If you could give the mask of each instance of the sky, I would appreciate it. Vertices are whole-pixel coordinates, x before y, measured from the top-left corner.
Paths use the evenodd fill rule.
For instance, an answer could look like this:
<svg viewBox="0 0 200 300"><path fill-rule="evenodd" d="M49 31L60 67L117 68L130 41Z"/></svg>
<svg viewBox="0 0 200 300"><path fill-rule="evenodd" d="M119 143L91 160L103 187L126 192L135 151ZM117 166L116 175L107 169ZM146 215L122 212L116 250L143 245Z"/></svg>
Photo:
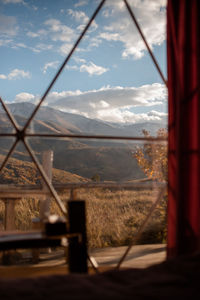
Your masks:
<svg viewBox="0 0 200 300"><path fill-rule="evenodd" d="M140 36L127 11L122 0L107 0L103 7L91 25L85 37L81 42L45 100L43 104L60 110L110 122L115 122L124 124L129 123L157 122L164 123L167 119L167 90L150 57ZM19 102L28 102L37 103L78 38L100 1L95 0L0 0L0 95L6 103ZM166 79L166 0L130 0L128 0Z"/></svg>

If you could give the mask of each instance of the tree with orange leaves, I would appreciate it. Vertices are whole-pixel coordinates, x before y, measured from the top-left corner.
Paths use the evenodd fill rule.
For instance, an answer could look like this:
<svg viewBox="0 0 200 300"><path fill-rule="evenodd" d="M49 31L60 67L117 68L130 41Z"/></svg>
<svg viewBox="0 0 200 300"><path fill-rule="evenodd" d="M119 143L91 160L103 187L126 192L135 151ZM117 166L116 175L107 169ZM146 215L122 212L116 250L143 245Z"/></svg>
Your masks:
<svg viewBox="0 0 200 300"><path fill-rule="evenodd" d="M147 142L142 146L144 147L138 147L135 152L134 156L137 160L138 164L143 171L146 176L150 179L160 181L167 181L167 162L168 164L167 155L167 146L166 142L162 142L158 143L157 142L153 142L151 143ZM157 133L157 137L160 137L167 138L167 133L166 129L159 129ZM146 138L151 137L149 132L143 129L143 133Z"/></svg>

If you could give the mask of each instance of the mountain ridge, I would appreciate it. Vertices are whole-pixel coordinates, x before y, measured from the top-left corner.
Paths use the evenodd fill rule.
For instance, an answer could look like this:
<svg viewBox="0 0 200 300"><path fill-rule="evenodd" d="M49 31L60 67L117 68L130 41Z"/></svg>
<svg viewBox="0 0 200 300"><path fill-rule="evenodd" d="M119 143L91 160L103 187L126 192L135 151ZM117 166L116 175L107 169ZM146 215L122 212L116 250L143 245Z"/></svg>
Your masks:
<svg viewBox="0 0 200 300"><path fill-rule="evenodd" d="M167 126L163 123L160 124L155 122L147 122L132 124L126 124L107 122L95 119L91 119L84 116L61 111L48 106L41 106L39 110L36 114L34 120L36 125L36 121L42 121L48 124L53 127L57 127L58 132L63 132L63 130L67 131L72 134L83 134L102 135L125 136L142 136L142 130L144 129L149 131L151 135L155 136L158 130ZM27 102L23 102L19 103L12 103L7 105L11 113L15 116L23 117L25 116L29 117L34 109L35 105L31 103ZM33 122L29 129L30 130L36 133L41 130L35 128Z"/></svg>
<svg viewBox="0 0 200 300"><path fill-rule="evenodd" d="M55 138L47 138L33 137L29 142L36 156L41 157L42 152L51 149L54 155L54 168L75 174L82 177L92 179L97 173L101 181L114 181L119 182L144 178L145 176L143 172L138 165L137 161L134 157L134 153L137 142L126 141L87 139ZM153 125L148 123L131 125L127 124L121 128L121 124L117 125L111 124L87 118L83 116L61 112L45 106L40 108L33 121L28 131L32 133L46 133L51 135L55 135L60 133L70 135L76 134L83 135L89 135L136 136L141 136L143 128L147 130L150 125L151 133L155 133L161 126L158 124ZM31 113L35 107L32 103L17 103L8 105L9 109L16 119L19 125L23 126ZM11 156L19 160L30 162L30 158L22 144L19 143L16 150ZM1 108L0 113L1 114L0 123L2 132L12 132L13 128L5 114ZM0 154L5 155L9 150L12 144L8 138L0 139Z"/></svg>

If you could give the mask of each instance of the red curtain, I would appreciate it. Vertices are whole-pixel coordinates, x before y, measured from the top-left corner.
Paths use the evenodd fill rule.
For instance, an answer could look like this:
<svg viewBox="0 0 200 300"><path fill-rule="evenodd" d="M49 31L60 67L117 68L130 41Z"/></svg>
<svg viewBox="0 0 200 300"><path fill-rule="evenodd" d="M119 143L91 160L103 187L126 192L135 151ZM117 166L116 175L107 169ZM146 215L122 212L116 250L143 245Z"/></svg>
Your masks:
<svg viewBox="0 0 200 300"><path fill-rule="evenodd" d="M200 250L200 0L168 0L167 15L167 50L168 70L169 116L169 149L168 190L169 194L168 209L168 248L167 250L168 258L190 253Z"/></svg>

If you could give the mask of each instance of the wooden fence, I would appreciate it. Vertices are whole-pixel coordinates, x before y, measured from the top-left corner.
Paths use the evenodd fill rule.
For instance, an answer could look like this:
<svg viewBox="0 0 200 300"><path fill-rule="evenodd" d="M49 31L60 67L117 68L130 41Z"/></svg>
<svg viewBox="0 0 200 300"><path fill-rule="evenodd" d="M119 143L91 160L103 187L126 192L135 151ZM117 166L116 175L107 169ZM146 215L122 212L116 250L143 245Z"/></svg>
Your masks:
<svg viewBox="0 0 200 300"><path fill-rule="evenodd" d="M5 230L15 230L15 206L18 201L23 198L30 197L36 197L40 199L40 219L42 220L49 214L50 208L50 200L52 195L48 188L42 179L40 186L39 184L33 185L18 185L14 184L4 185L0 185L0 199L4 202L5 206L5 225L4 223ZM75 183L55 184L53 185L55 189L58 193L63 193L66 191L70 191L70 200L76 200L76 190L81 189L89 189L100 188L114 190L141 190L158 189L162 188L166 186L166 182L154 182L148 179L139 179L131 182L124 183L110 182L85 182ZM51 183L52 181L52 174L53 156L53 152L49 150L44 152L42 156L42 165L45 172Z"/></svg>

